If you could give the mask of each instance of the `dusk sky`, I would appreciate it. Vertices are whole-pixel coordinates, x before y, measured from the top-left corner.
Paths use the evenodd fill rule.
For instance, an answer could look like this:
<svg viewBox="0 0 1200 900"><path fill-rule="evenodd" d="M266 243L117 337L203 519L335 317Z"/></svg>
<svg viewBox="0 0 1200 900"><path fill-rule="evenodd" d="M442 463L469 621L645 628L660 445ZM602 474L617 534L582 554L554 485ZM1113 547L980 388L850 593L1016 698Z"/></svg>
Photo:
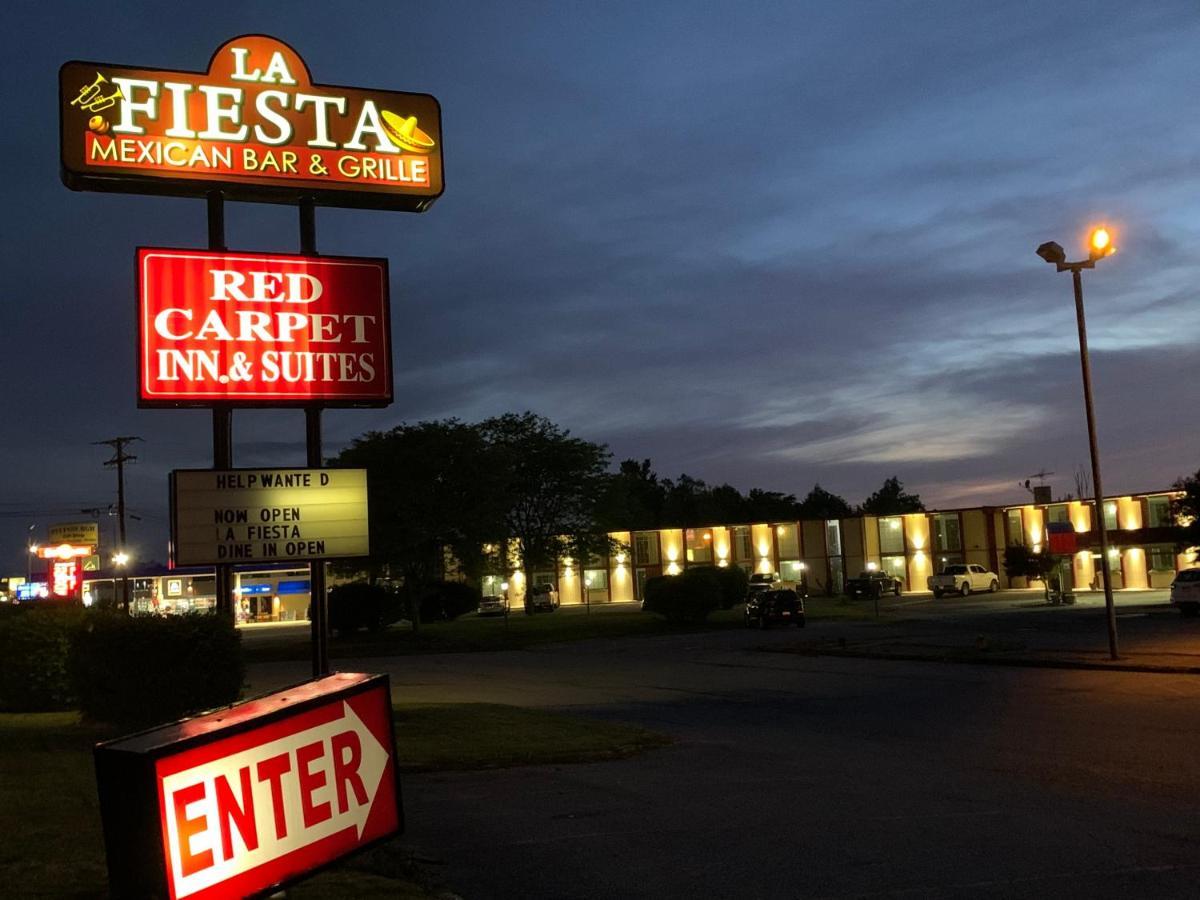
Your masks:
<svg viewBox="0 0 1200 900"><path fill-rule="evenodd" d="M6 574L24 573L27 529L80 518L79 510L116 501L105 437L140 435L129 479L132 545L138 558L166 560L168 471L212 465L209 412L136 409L134 255L136 245L204 247L205 205L197 200L69 192L58 175L57 69L68 59L199 70L229 37L259 31L291 43L318 82L433 93L442 102L446 192L427 214L318 209L318 248L324 253L390 258L396 401L389 409L326 414L327 454L369 429L452 415L468 421L529 408L624 457L650 458L659 474L804 494L817 482L856 503L894 474L932 508L1018 502L1027 496L1017 483L1045 468L1057 494L1075 489L1071 470L1088 460L1071 284L1033 253L1052 238L1079 256L1088 224L1108 222L1121 250L1084 276L1102 459L1108 493L1160 489L1200 467L1200 312L1194 287L1200 266L1200 5L1183 2L947 2L530 4L388 3L23 4L5 9L2 72L5 177L3 447L0 451L0 545ZM236 412L235 465L303 465L305 424L300 412ZM295 208L233 203L227 209L229 249L298 251Z"/></svg>

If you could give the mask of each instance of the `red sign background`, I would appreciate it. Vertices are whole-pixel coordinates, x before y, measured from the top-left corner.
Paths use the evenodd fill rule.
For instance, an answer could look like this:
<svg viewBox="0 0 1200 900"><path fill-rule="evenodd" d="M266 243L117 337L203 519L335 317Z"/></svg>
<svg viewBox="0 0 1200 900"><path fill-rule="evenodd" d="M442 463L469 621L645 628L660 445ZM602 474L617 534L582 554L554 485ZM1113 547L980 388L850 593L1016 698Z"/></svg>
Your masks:
<svg viewBox="0 0 1200 900"><path fill-rule="evenodd" d="M83 566L81 557L76 556L68 559L54 557L48 558L47 579L47 584L50 596L59 599L82 600L83 576Z"/></svg>
<svg viewBox="0 0 1200 900"><path fill-rule="evenodd" d="M218 403L247 406L387 406L393 399L387 261L383 259L240 253L177 249L138 248L139 406L209 406Z"/></svg>

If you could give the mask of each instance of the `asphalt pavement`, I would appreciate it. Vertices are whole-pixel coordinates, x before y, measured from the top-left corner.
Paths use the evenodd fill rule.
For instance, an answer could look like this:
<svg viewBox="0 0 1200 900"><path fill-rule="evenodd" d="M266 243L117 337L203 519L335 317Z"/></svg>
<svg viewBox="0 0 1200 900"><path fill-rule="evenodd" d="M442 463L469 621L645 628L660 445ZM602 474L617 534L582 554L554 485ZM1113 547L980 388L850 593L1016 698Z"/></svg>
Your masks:
<svg viewBox="0 0 1200 900"><path fill-rule="evenodd" d="M802 640L856 633L870 626L815 622L806 630L732 631L544 646L532 650L344 662L341 668L391 672L396 699L433 702L484 701L543 707L643 725L675 736L674 746L625 761L413 776L404 781L409 846L451 889L468 898L983 896L1191 897L1200 893L1200 783L1192 763L1200 731L1200 680L1191 675L954 665L772 654ZM922 613L902 627L972 628L994 616L1008 628L1061 629L1103 646L1102 611L1032 607L949 616ZM1200 647L1200 626L1151 606L1123 608L1161 634ZM295 681L295 664L253 666L255 688Z"/></svg>

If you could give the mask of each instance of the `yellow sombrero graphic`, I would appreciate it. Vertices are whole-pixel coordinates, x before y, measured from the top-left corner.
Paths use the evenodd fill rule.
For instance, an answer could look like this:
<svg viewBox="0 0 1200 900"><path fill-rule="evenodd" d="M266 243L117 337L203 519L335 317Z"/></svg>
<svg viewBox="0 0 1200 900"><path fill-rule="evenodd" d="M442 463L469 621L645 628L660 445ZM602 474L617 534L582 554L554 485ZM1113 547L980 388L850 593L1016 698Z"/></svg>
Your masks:
<svg viewBox="0 0 1200 900"><path fill-rule="evenodd" d="M417 120L415 116L402 117L387 110L381 110L381 116L384 125L384 129L392 143L402 150L417 153L428 153L434 148L435 142L429 135L417 126Z"/></svg>

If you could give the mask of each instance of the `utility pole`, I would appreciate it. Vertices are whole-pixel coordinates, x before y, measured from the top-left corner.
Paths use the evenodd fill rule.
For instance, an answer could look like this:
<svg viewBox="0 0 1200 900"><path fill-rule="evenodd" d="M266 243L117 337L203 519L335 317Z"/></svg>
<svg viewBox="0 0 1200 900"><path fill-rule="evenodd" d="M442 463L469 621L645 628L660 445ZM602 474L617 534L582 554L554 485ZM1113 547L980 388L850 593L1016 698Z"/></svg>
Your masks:
<svg viewBox="0 0 1200 900"><path fill-rule="evenodd" d="M105 467L116 468L118 483L118 495L117 510L119 534L119 545L113 559L115 564L122 568L122 596L121 607L129 615L130 607L128 567L128 555L126 549L126 521L124 475L124 465L137 460L136 456L126 453L126 446L135 441L140 441L141 437L131 436L123 436L95 442L92 444L110 446L114 452L113 458L104 463Z"/></svg>

